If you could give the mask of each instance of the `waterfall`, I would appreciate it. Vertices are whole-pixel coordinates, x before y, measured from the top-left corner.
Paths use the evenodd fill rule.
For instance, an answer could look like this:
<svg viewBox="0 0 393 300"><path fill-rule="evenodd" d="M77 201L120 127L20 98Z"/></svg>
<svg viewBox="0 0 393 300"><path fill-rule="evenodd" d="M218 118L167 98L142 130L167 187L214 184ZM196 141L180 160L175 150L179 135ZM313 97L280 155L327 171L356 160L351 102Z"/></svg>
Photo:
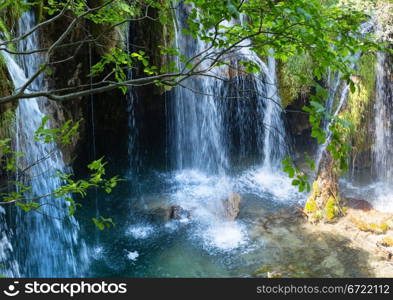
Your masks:
<svg viewBox="0 0 393 300"><path fill-rule="evenodd" d="M392 130L393 112L392 98L393 94L393 82L390 80L389 67L385 53L377 53L377 68L376 89L376 93L374 125L374 139L375 139L372 150L373 152L373 172L377 180L387 183L393 184L393 134Z"/></svg>
<svg viewBox="0 0 393 300"><path fill-rule="evenodd" d="M61 277L82 276L87 262L85 244L78 238L79 225L73 217L68 217L66 205L64 199L44 198L39 201L43 205L39 210L26 213L18 209L16 216L15 235L13 239L13 243L17 252L17 258L21 268L21 275L28 277ZM44 144L35 142L33 138L35 131L40 125L45 112L44 108L49 100L32 98L20 101L16 113L17 125L16 150L25 154L19 161L21 168L31 166L25 176L19 175L19 179L32 187L32 191L25 194L28 199L35 196L48 194L61 185L61 181L54 175L56 170L63 172L67 169L63 161L61 153L54 143ZM41 60L39 55L24 55L19 66L8 53L3 53L6 60L8 69L16 89L22 86L26 81L37 69ZM20 51L38 49L38 37L35 32L19 44ZM20 23L20 32L25 32L35 24L34 12L27 12L22 17ZM30 85L30 90L44 90L44 83L42 75ZM30 166L40 159L44 159L37 164Z"/></svg>
<svg viewBox="0 0 393 300"><path fill-rule="evenodd" d="M138 174L142 166L142 162L138 151L139 129L137 122L137 114L138 98L135 92L135 88L129 87L126 95L128 118L128 128L129 132L128 137L128 157L130 161L130 176ZM129 56L132 51L133 51L131 43L132 35L132 27L129 23L125 28L124 47ZM128 71L127 76L130 80L133 78L133 70L130 68Z"/></svg>
<svg viewBox="0 0 393 300"><path fill-rule="evenodd" d="M5 217L6 213L3 207L0 207L0 263L1 265L0 270L2 276L7 277L21 277L19 264L15 258L15 252L11 241L13 237L12 231L8 228Z"/></svg>
<svg viewBox="0 0 393 300"><path fill-rule="evenodd" d="M198 78L197 80L193 79L189 79L183 83L190 89L178 87L173 92L169 116L170 139L171 144L169 154L176 169L196 168L205 171L209 171L217 173L223 173L228 166L228 160L224 142L223 116L220 112L219 102L209 95L219 95L223 82L206 78ZM205 45L200 41L196 41L181 34L181 30L187 21L179 16L186 16L185 7L179 6L178 10L176 14L178 27L176 31L175 44L176 48L181 49L189 57L190 57L203 50ZM178 58L177 58L177 67L182 68Z"/></svg>
<svg viewBox="0 0 393 300"><path fill-rule="evenodd" d="M227 58L232 63L231 67L217 67L214 74L221 74L224 80L207 77L190 78L183 82L185 87L179 87L174 90L169 122L171 147L169 152L176 169L195 169L216 174L226 174L233 166L233 155L237 156L236 161L241 161L250 156L254 156L254 160L251 164L255 163L263 165L267 169L277 169L284 155L287 151L286 136L281 113L282 111L276 85L276 69L274 57L270 56L267 63L263 62L258 56L247 47L238 47L241 49ZM195 40L190 36L184 36L181 32L186 25L187 6L179 6L177 13L177 20L178 28L176 38L176 47L182 50L187 57L191 57L204 50L208 47L204 42ZM254 76L242 74L238 65L238 60L248 60L257 64L261 68L261 73Z"/></svg>
<svg viewBox="0 0 393 300"><path fill-rule="evenodd" d="M392 130L393 112L393 107L392 103L393 91L393 84L391 70L390 57L385 53L377 52L376 97L374 107L374 122L373 126L374 136L374 142L372 146L372 167L373 183L372 185L373 193L370 197L375 208L385 211L393 211L393 134Z"/></svg>
<svg viewBox="0 0 393 300"><path fill-rule="evenodd" d="M393 96L393 86L391 66L391 57L385 53L381 52L377 52L375 96L373 115L373 121L371 129L373 141L371 148L371 175L364 179L360 177L358 182L345 182L346 193L349 197L365 199L371 203L376 209L386 212L393 212L393 134L392 130L393 112L392 98Z"/></svg>

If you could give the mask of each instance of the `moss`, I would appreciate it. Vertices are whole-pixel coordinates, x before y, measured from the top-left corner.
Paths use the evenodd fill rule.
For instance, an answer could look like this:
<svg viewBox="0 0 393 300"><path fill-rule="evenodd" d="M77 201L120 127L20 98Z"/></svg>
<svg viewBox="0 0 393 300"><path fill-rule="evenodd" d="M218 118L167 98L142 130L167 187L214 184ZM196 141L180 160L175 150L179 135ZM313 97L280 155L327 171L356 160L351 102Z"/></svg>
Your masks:
<svg viewBox="0 0 393 300"><path fill-rule="evenodd" d="M352 130L342 127L341 132L344 139L352 145L351 152L352 156L355 156L359 153L370 149L372 142L370 141L369 124L371 119L372 107L375 96L376 61L375 54L372 53L363 55L358 62L358 70L357 75L353 79L357 86L356 91L349 94L346 108L340 113L339 117L350 122L353 126Z"/></svg>
<svg viewBox="0 0 393 300"><path fill-rule="evenodd" d="M352 217L351 220L359 230L367 232L371 232L375 234L382 234L386 233L389 229L390 228L388 224L384 222L378 224L376 223L367 223Z"/></svg>
<svg viewBox="0 0 393 300"><path fill-rule="evenodd" d="M326 203L325 208L325 217L327 221L331 221L335 219L339 214L339 209L335 198L331 196Z"/></svg>
<svg viewBox="0 0 393 300"><path fill-rule="evenodd" d="M13 84L9 77L8 72L4 59L4 58L0 53L0 96L7 96L11 94L13 89Z"/></svg>
<svg viewBox="0 0 393 300"><path fill-rule="evenodd" d="M12 32L16 27L18 23L18 21L22 15L29 7L30 6L23 1L9 1L7 4L0 9L0 20L4 20L3 24L7 29L8 32ZM3 31L3 29L0 29L1 30Z"/></svg>
<svg viewBox="0 0 393 300"><path fill-rule="evenodd" d="M354 223L357 228L362 231L367 231L365 232L369 231L369 228L366 223L363 222L353 217L350 220Z"/></svg>
<svg viewBox="0 0 393 300"><path fill-rule="evenodd" d="M305 205L305 209L304 207L305 212L309 214L313 214L317 212L318 208L318 206L316 202L316 199L320 194L319 186L317 181L314 181L312 185L312 194L309 198Z"/></svg>
<svg viewBox="0 0 393 300"><path fill-rule="evenodd" d="M317 181L314 181L312 185L313 193L314 196L319 196L320 194L320 190L319 185Z"/></svg>
<svg viewBox="0 0 393 300"><path fill-rule="evenodd" d="M43 21L44 13L44 1L42 0L34 3L34 9L36 17L36 19L38 23Z"/></svg>
<svg viewBox="0 0 393 300"><path fill-rule="evenodd" d="M296 100L298 96L303 95L307 95L310 91L310 87L309 83L313 80L312 69L312 65L313 63L309 55L305 54L306 55L298 55L289 57L287 61L283 62L279 62L278 67L278 77L280 89L279 89L282 105L285 108Z"/></svg>
<svg viewBox="0 0 393 300"><path fill-rule="evenodd" d="M11 103L0 106L0 139L12 136L11 128L14 123L15 119L15 115L14 104ZM13 90L13 85L11 80L10 80L3 56L0 53L0 97L7 96L11 94Z"/></svg>
<svg viewBox="0 0 393 300"><path fill-rule="evenodd" d="M388 224L384 223L377 224L373 223L372 223L368 225L371 232L379 234L387 233L386 232L389 228Z"/></svg>
<svg viewBox="0 0 393 300"><path fill-rule="evenodd" d="M12 133L13 126L15 123L16 118L15 111L14 109L8 109L1 113L0 114L0 139L3 139L12 136L13 132Z"/></svg>
<svg viewBox="0 0 393 300"><path fill-rule="evenodd" d="M318 207L314 197L312 195L308 200L305 205L305 212L308 213L315 213L317 211Z"/></svg>
<svg viewBox="0 0 393 300"><path fill-rule="evenodd" d="M393 239L389 237L385 237L378 243L381 244L383 246L389 247L393 247Z"/></svg>

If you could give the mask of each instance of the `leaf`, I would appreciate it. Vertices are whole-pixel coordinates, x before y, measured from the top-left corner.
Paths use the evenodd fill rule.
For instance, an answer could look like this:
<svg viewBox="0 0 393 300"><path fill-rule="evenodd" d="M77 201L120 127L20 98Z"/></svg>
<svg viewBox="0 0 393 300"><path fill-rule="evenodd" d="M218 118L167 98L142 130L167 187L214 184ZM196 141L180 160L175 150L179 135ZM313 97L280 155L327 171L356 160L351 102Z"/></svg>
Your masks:
<svg viewBox="0 0 393 300"><path fill-rule="evenodd" d="M105 229L105 225L99 220L95 218L92 218L92 220L95 225L99 230L103 230Z"/></svg>

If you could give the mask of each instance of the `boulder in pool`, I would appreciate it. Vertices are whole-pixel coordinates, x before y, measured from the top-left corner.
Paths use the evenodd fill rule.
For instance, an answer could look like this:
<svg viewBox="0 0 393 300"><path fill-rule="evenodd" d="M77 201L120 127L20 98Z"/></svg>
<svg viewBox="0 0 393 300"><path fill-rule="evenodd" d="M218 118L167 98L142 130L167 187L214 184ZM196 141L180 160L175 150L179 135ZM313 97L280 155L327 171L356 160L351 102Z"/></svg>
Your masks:
<svg viewBox="0 0 393 300"><path fill-rule="evenodd" d="M224 218L231 221L235 220L238 216L240 211L240 204L242 199L240 195L237 193L233 192L232 194L231 192L227 198L222 200L223 208L223 214Z"/></svg>

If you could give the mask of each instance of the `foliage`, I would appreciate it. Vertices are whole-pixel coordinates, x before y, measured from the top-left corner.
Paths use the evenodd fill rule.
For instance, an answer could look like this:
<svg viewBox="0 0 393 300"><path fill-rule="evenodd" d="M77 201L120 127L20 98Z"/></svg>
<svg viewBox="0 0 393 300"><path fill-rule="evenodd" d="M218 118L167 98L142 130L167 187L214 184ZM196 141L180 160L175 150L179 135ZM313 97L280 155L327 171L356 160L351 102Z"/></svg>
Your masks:
<svg viewBox="0 0 393 300"><path fill-rule="evenodd" d="M348 157L350 150L350 145L349 143L342 134L343 130L353 132L353 125L347 120L343 119L338 116L330 114L321 102L323 100L328 98L328 92L317 83L313 83L316 93L310 96L311 99L310 106L304 106L303 110L309 114L309 121L312 127L311 136L317 139L318 143L327 143L326 149L330 152L334 160L338 162L339 170L346 172L348 168ZM329 137L322 124L325 119L328 123Z"/></svg>
<svg viewBox="0 0 393 300"><path fill-rule="evenodd" d="M8 40L9 36L10 38L10 33L14 28L22 14L26 11L30 9L38 1L33 1L9 0L2 0L0 3L0 16L2 17L0 20L0 29Z"/></svg>
<svg viewBox="0 0 393 300"><path fill-rule="evenodd" d="M310 192L310 184L308 181L308 175L303 172L298 168L296 167L290 157L287 157L282 161L283 165L283 171L288 174L289 178L294 178L292 181L292 185L297 186L300 192L301 192L305 191ZM310 158L309 161L311 171L315 168L314 163Z"/></svg>
<svg viewBox="0 0 393 300"><path fill-rule="evenodd" d="M298 96L302 95L304 96L309 94L311 89L311 82L313 81L312 66L313 63L307 53L303 55L298 55L290 56L286 61L279 64L279 71L278 75L279 79L279 88L281 99L282 105L284 108L291 104Z"/></svg>
<svg viewBox="0 0 393 300"><path fill-rule="evenodd" d="M86 196L89 190L94 189L101 189L110 194L121 180L118 176L106 178L105 173L105 167L107 163L101 158L92 162L87 166L90 171L90 178L77 180L73 179L73 174L67 174L57 171L55 175L61 180L63 184L59 186L49 194L45 195L33 195L31 187L29 185L29 180L19 180L20 175L16 176L17 180L8 183L14 185L14 189L10 192L0 193L1 204L15 203L16 206L26 212L38 210L44 205L40 200L45 198L54 199L65 199L68 217L74 215L78 207L83 206L79 203L76 203L72 198L72 194L77 194L82 197ZM47 124L49 117L44 117L39 128L35 132L34 141L42 143L56 143L60 146L70 144L72 139L78 132L80 121L74 123L70 121L65 122L61 128L48 128ZM5 170L11 173L18 174L23 174L25 170L30 168L30 166L21 171L17 159L25 154L16 152L12 148L10 138L0 139L0 164L4 166ZM101 216L91 221L101 230L114 225L113 221ZM45 157L32 164L39 164Z"/></svg>
<svg viewBox="0 0 393 300"><path fill-rule="evenodd" d="M96 226L97 227L101 230L104 230L106 226L107 227L110 228L111 226L115 226L112 219L110 218L104 218L101 216L98 218L92 218L92 220Z"/></svg>
<svg viewBox="0 0 393 300"><path fill-rule="evenodd" d="M38 141L42 141L45 143L57 143L63 145L69 145L72 141L72 137L76 135L79 129L80 121L74 123L73 125L71 120L66 121L62 128L48 128L47 125L50 117L46 116L42 119L40 127L36 131L34 136L34 140L38 142Z"/></svg>
<svg viewBox="0 0 393 300"><path fill-rule="evenodd" d="M89 14L87 14L85 18L97 24L107 23L112 24L116 24L124 22L125 19L135 16L138 11L138 9L133 5L134 1L128 1L122 0L118 1L110 0L103 0L97 1L90 7L86 0L63 1L55 0L48 0L48 4L43 7L47 14L51 16L56 14L65 9L70 10L77 16L85 15L87 9L101 6L103 7Z"/></svg>
<svg viewBox="0 0 393 300"><path fill-rule="evenodd" d="M377 25L375 29L375 34L378 39L391 43L393 40L393 4L391 0L340 0L338 4L339 6L356 11L369 15L373 18Z"/></svg>

